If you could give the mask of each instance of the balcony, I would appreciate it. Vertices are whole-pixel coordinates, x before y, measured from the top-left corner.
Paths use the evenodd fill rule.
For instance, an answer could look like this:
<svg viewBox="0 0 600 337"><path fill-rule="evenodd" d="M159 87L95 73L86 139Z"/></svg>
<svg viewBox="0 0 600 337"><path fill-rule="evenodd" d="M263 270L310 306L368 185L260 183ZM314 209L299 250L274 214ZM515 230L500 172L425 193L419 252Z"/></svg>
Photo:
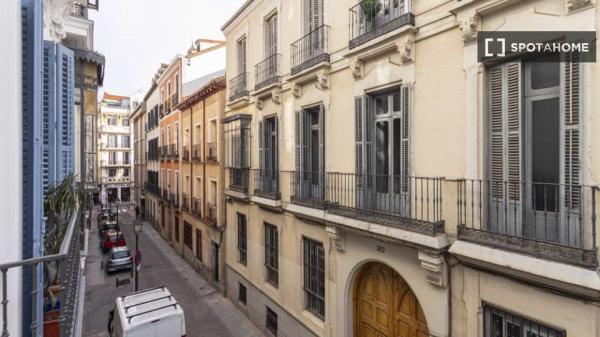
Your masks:
<svg viewBox="0 0 600 337"><path fill-rule="evenodd" d="M146 182L145 185L146 191L147 191L155 195L160 196L160 190L158 186L158 185L150 183L151 182Z"/></svg>
<svg viewBox="0 0 600 337"><path fill-rule="evenodd" d="M247 168L228 168L229 176L229 189L235 191L243 193L248 193L249 173L250 170Z"/></svg>
<svg viewBox="0 0 600 337"><path fill-rule="evenodd" d="M279 186L279 172L272 170L264 170L259 169L255 170L252 170L254 178L254 194L258 196L276 200L279 200L281 197Z"/></svg>
<svg viewBox="0 0 600 337"><path fill-rule="evenodd" d="M230 91L229 96L229 101L231 102L235 101L240 98L248 96L249 94L247 83L248 74L247 72L243 72L234 77L229 82Z"/></svg>
<svg viewBox="0 0 600 337"><path fill-rule="evenodd" d="M192 200L191 207L191 211L194 216L200 219L202 216L202 203L200 199L198 198L193 198Z"/></svg>
<svg viewBox="0 0 600 337"><path fill-rule="evenodd" d="M169 195L169 202L172 206L177 207L179 206L178 198L178 194L171 192Z"/></svg>
<svg viewBox="0 0 600 337"><path fill-rule="evenodd" d="M216 142L212 142L210 143L206 143L207 148L207 152L206 161L213 162L217 162L217 144Z"/></svg>
<svg viewBox="0 0 600 337"><path fill-rule="evenodd" d="M74 2L71 7L70 15L77 17L84 18L88 18L88 10L87 6L83 5L84 4Z"/></svg>
<svg viewBox="0 0 600 337"><path fill-rule="evenodd" d="M183 146L182 160L188 162L190 161L190 153L189 146Z"/></svg>
<svg viewBox="0 0 600 337"><path fill-rule="evenodd" d="M171 100L172 108L174 108L179 104L178 93L176 93L171 96Z"/></svg>
<svg viewBox="0 0 600 337"><path fill-rule="evenodd" d="M192 146L192 150L191 157L192 161L202 161L202 144L195 144Z"/></svg>
<svg viewBox="0 0 600 337"><path fill-rule="evenodd" d="M434 178L391 175L360 175L352 173L328 173L326 175L326 199L328 212L339 215L345 216L430 235L434 235L444 232L444 222L442 216L442 178ZM303 189L310 191L310 186ZM315 178L310 176L308 180ZM311 182L306 182L309 186Z"/></svg>
<svg viewBox="0 0 600 337"><path fill-rule="evenodd" d="M296 171L288 172L290 184L291 194L290 198L292 203L298 204L304 206L321 209L325 209L325 174L322 172Z"/></svg>
<svg viewBox="0 0 600 337"><path fill-rule="evenodd" d="M207 210L206 217L205 219L208 224L215 226L217 225L217 208L216 204L212 203L208 202L210 203L207 203Z"/></svg>
<svg viewBox="0 0 600 337"><path fill-rule="evenodd" d="M183 193L182 196L182 201L181 205L183 210L188 211L190 210L190 205L189 198L188 194Z"/></svg>
<svg viewBox="0 0 600 337"><path fill-rule="evenodd" d="M168 202L169 200L169 194L167 189L166 188L162 188L162 199L164 202Z"/></svg>
<svg viewBox="0 0 600 337"><path fill-rule="evenodd" d="M414 25L414 16L410 11L409 1L405 0L364 0L349 9L350 31L350 35L349 48L351 49L389 32L406 25Z"/></svg>
<svg viewBox="0 0 600 337"><path fill-rule="evenodd" d="M292 65L291 74L294 75L323 62L329 62L330 58L328 51L328 34L329 26L325 25L322 25L291 44L292 60Z"/></svg>
<svg viewBox="0 0 600 337"><path fill-rule="evenodd" d="M458 239L531 255L546 259L592 268L597 268L596 223L595 197L600 196L598 188L590 186L510 181L472 180L460 180L458 188Z"/></svg>
<svg viewBox="0 0 600 337"><path fill-rule="evenodd" d="M177 144L170 144L169 147L169 157L173 159L178 160L178 148Z"/></svg>
<svg viewBox="0 0 600 337"><path fill-rule="evenodd" d="M160 158L163 160L167 158L168 154L168 147L167 145L164 145L160 146Z"/></svg>
<svg viewBox="0 0 600 337"><path fill-rule="evenodd" d="M276 83L280 83L281 79L280 68L280 62L281 54L274 54L269 56L262 61L255 65L255 91L257 91L268 86Z"/></svg>

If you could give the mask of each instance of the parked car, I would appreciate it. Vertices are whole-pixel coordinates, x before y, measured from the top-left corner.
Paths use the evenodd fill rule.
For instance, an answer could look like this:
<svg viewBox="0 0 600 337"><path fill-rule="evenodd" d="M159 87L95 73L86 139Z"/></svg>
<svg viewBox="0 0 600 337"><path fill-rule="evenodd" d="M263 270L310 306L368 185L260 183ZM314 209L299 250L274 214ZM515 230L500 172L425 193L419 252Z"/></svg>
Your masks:
<svg viewBox="0 0 600 337"><path fill-rule="evenodd" d="M131 270L133 267L133 260L132 255L127 246L121 246L117 247L113 247L109 252L106 263L106 267L105 269L107 274L115 271L126 270Z"/></svg>
<svg viewBox="0 0 600 337"><path fill-rule="evenodd" d="M106 253L115 247L121 247L126 246L126 242L124 236L120 231L114 230L109 230L104 232L100 242L100 246L103 252Z"/></svg>
<svg viewBox="0 0 600 337"><path fill-rule="evenodd" d="M98 221L105 220L107 217L108 210L106 209L102 209L97 212L97 219Z"/></svg>
<svg viewBox="0 0 600 337"><path fill-rule="evenodd" d="M121 297L117 297L114 308L109 312L108 327L108 332L111 337L185 337L186 333L184 313L183 309L178 303L174 297L166 287L158 287L144 290L129 294Z"/></svg>
<svg viewBox="0 0 600 337"><path fill-rule="evenodd" d="M99 223L99 235L101 239L102 237L104 232L110 230L120 230L120 228L117 222L115 221L106 220L101 223Z"/></svg>

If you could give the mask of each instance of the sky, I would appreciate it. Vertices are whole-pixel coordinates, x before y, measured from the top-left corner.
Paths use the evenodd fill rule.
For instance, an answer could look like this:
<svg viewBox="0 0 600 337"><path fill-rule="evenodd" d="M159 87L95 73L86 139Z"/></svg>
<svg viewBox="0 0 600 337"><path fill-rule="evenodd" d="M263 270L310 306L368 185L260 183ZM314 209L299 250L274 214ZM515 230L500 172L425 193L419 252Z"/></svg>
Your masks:
<svg viewBox="0 0 600 337"><path fill-rule="evenodd" d="M225 39L220 29L242 4L245 0L101 0L98 12L90 10L90 17L94 22L94 49L106 57L106 63L104 83L104 90L113 94L128 96L138 93L145 94L150 86L151 80L161 63L170 63L178 53L184 55L194 40L199 38L218 39ZM219 64L215 64L215 68L223 68ZM203 73L209 73L217 69L211 69Z"/></svg>

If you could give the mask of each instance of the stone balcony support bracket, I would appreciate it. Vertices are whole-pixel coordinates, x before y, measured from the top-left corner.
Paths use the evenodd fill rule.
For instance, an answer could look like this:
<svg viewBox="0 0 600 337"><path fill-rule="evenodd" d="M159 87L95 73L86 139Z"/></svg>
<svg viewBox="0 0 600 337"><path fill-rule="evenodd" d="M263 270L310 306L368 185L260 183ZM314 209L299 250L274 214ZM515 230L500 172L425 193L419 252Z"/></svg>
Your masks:
<svg viewBox="0 0 600 337"><path fill-rule="evenodd" d="M333 247L339 252L344 252L345 249L344 234L343 230L337 227L333 226L327 226L326 228L326 232L331 240Z"/></svg>
<svg viewBox="0 0 600 337"><path fill-rule="evenodd" d="M441 287L446 287L446 270L445 266L444 257L440 254L434 254L420 250L418 253L418 258L421 264L421 267L427 271L427 281L432 284Z"/></svg>

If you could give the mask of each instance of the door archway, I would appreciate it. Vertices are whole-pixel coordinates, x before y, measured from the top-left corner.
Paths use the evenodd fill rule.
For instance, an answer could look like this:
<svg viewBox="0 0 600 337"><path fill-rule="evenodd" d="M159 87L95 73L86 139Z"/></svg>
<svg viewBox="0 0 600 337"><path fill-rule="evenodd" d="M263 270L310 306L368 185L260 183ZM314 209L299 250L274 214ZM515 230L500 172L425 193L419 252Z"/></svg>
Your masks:
<svg viewBox="0 0 600 337"><path fill-rule="evenodd" d="M368 263L358 272L353 291L354 337L425 337L429 336L425 317L416 296L404 279L397 273L389 267L380 263Z"/></svg>

